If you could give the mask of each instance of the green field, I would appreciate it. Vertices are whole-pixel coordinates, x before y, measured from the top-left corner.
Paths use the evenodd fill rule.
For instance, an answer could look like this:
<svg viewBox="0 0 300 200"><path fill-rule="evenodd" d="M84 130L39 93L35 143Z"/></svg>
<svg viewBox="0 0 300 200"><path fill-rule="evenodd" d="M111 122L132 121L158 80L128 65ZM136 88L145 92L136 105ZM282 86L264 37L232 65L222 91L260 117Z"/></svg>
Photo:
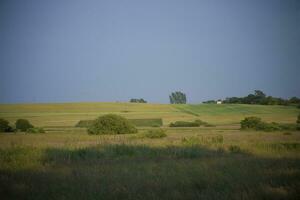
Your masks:
<svg viewBox="0 0 300 200"><path fill-rule="evenodd" d="M9 133L0 133L0 199L219 199L300 199L300 131L263 132L259 131L239 131L239 122L246 116L257 116L268 122L295 123L300 110L291 106L231 105L178 105L156 104L122 103L65 103L63 104L22 104L0 105L0 117L8 120L12 124L19 118L29 119L33 125L45 128L46 133L42 134ZM155 139L146 138L142 136L150 129L157 129L154 127L140 126L138 134L118 135L88 135L85 128L78 128L74 126L81 120L90 120L107 113L119 114L129 119L158 119L162 119L163 124L162 129L166 130L167 137ZM199 119L216 126L211 127L177 128L168 128L169 122L180 121L191 121Z"/></svg>

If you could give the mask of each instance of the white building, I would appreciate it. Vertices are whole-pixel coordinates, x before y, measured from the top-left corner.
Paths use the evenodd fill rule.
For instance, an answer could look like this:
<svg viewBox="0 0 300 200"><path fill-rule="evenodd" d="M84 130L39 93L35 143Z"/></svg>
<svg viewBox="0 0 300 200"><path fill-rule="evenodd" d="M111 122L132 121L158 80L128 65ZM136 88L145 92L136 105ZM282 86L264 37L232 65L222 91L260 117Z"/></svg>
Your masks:
<svg viewBox="0 0 300 200"><path fill-rule="evenodd" d="M219 100L218 99L217 104L222 104L222 102L223 101Z"/></svg>

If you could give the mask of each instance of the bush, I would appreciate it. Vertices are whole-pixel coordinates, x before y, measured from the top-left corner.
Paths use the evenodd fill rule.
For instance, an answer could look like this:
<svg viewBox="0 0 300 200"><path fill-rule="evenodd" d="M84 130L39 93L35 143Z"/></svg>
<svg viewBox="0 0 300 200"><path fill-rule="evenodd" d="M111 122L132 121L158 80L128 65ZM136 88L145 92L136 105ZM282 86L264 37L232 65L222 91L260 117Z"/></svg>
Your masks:
<svg viewBox="0 0 300 200"><path fill-rule="evenodd" d="M135 126L138 127L159 127L163 125L162 119L160 118L155 118L151 119L129 119L127 120ZM94 120L81 120L74 126L77 127L83 127L87 128L92 124Z"/></svg>
<svg viewBox="0 0 300 200"><path fill-rule="evenodd" d="M270 123L262 122L256 127L256 130L271 131L277 131L282 130L282 129L280 125L280 124L274 122Z"/></svg>
<svg viewBox="0 0 300 200"><path fill-rule="evenodd" d="M181 121L177 121L173 123L169 123L171 124L168 126L173 127L199 127L199 124L196 122L191 122Z"/></svg>
<svg viewBox="0 0 300 200"><path fill-rule="evenodd" d="M206 126L208 125L208 123L203 121L199 119L195 120L194 122L198 123L199 126L203 125Z"/></svg>
<svg viewBox="0 0 300 200"><path fill-rule="evenodd" d="M165 130L161 129L151 129L153 130L148 130L148 131L145 135L145 137L150 138L162 138L167 136Z"/></svg>
<svg viewBox="0 0 300 200"><path fill-rule="evenodd" d="M45 130L43 128L37 127L33 127L35 128L30 128L26 130L26 133L45 133Z"/></svg>
<svg viewBox="0 0 300 200"><path fill-rule="evenodd" d="M279 124L280 129L283 130L297 130L297 124Z"/></svg>
<svg viewBox="0 0 300 200"><path fill-rule="evenodd" d="M242 151L240 147L236 145L230 145L228 149L231 153L242 153Z"/></svg>
<svg viewBox="0 0 300 200"><path fill-rule="evenodd" d="M16 128L17 130L26 131L30 128L33 128L33 125L31 124L30 123L28 120L24 119L18 119L15 124L16 126Z"/></svg>
<svg viewBox="0 0 300 200"><path fill-rule="evenodd" d="M297 124L300 124L300 113L297 118L297 122L296 120Z"/></svg>
<svg viewBox="0 0 300 200"><path fill-rule="evenodd" d="M241 129L250 129L266 131L272 131L291 130L297 130L297 124L281 124L274 122L270 123L264 122L259 118L255 117L246 117L245 119L241 121Z"/></svg>
<svg viewBox="0 0 300 200"><path fill-rule="evenodd" d="M10 125L9 127L9 122L7 121L8 120L0 119L0 132L13 132L13 129Z"/></svg>
<svg viewBox="0 0 300 200"><path fill-rule="evenodd" d="M131 123L125 118L121 116L113 114L108 114L106 115L100 116L100 117L93 121L93 122L90 127L89 125L88 132L90 134L120 134L137 133L137 130L133 124Z"/></svg>
<svg viewBox="0 0 300 200"><path fill-rule="evenodd" d="M241 126L241 129L257 129L257 127L262 126L264 125L262 125L263 121L262 123L261 118L255 117L246 117L245 119L240 122Z"/></svg>
<svg viewBox="0 0 300 200"><path fill-rule="evenodd" d="M208 127L213 125L208 124L208 123L198 119L193 122L181 121L177 121L169 124L171 125L168 126L173 127L198 127L202 125Z"/></svg>

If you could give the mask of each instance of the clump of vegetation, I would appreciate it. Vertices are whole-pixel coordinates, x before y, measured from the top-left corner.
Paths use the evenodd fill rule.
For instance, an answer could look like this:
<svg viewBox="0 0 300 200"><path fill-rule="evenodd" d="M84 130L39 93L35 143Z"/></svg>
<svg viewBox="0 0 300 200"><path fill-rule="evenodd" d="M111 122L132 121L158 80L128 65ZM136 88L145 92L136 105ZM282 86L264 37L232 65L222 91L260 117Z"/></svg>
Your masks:
<svg viewBox="0 0 300 200"><path fill-rule="evenodd" d="M92 125L93 121L94 120L80 120L75 126L75 127L79 127L86 128Z"/></svg>
<svg viewBox="0 0 300 200"><path fill-rule="evenodd" d="M207 146L223 144L224 139L222 135L210 136L204 136L200 135L202 136L196 136L186 137L182 138L181 142L186 145L200 145L198 144L205 145L209 145Z"/></svg>
<svg viewBox="0 0 300 200"><path fill-rule="evenodd" d="M24 119L18 119L15 124L17 130L26 131L29 129L34 127L28 120Z"/></svg>
<svg viewBox="0 0 300 200"><path fill-rule="evenodd" d="M10 125L9 127L9 122L8 121L4 119L0 119L0 132L12 132L13 130L13 129Z"/></svg>
<svg viewBox="0 0 300 200"><path fill-rule="evenodd" d="M95 120L93 122L89 127L88 129L88 133L91 134L122 134L137 133L137 130L133 124L131 123L125 118L121 116L113 114L108 114L99 117Z"/></svg>
<svg viewBox="0 0 300 200"><path fill-rule="evenodd" d="M297 129L297 125L295 124L282 124L274 122L269 123L265 122L262 121L261 118L255 117L246 117L245 119L240 122L242 130L249 129L265 131L272 131L291 130L295 130Z"/></svg>
<svg viewBox="0 0 300 200"><path fill-rule="evenodd" d="M161 118L155 118L151 119L129 119L127 120L135 126L140 127L159 127L163 125L163 122ZM80 127L87 128L93 124L94 120L81 120L74 126L76 127Z"/></svg>
<svg viewBox="0 0 300 200"><path fill-rule="evenodd" d="M166 131L162 129L151 129L153 130L148 130L148 131L145 135L145 137L150 138L162 138L167 136Z"/></svg>
<svg viewBox="0 0 300 200"><path fill-rule="evenodd" d="M195 127L204 126L208 127L213 125L208 124L208 123L198 119L192 122L184 121L178 121L170 123L170 125L168 126L173 127Z"/></svg>
<svg viewBox="0 0 300 200"><path fill-rule="evenodd" d="M196 136L192 136L190 137L183 137L181 140L182 143L186 145L192 145L190 146L201 144L201 140L197 137Z"/></svg>
<svg viewBox="0 0 300 200"><path fill-rule="evenodd" d="M261 118L255 117L246 117L245 119L240 122L241 126L241 129L256 129L262 122Z"/></svg>
<svg viewBox="0 0 300 200"><path fill-rule="evenodd" d="M130 122L136 126L141 127L159 127L163 125L163 122L161 118L154 118L152 119L128 119Z"/></svg>
<svg viewBox="0 0 300 200"><path fill-rule="evenodd" d="M213 125L199 119L195 120L195 122L199 124L199 126L211 127L215 127L215 125Z"/></svg>
<svg viewBox="0 0 300 200"><path fill-rule="evenodd" d="M173 127L199 127L199 124L198 123L194 121L194 122L181 121L178 121L170 123L170 125L168 126Z"/></svg>
<svg viewBox="0 0 300 200"><path fill-rule="evenodd" d="M32 127L34 128L30 128L26 130L26 133L45 133L45 130L43 128L39 127Z"/></svg>
<svg viewBox="0 0 300 200"><path fill-rule="evenodd" d="M230 151L228 152L235 153L241 153L242 151L240 147L236 145L230 145L228 149Z"/></svg>
<svg viewBox="0 0 300 200"><path fill-rule="evenodd" d="M142 98L138 99L132 98L134 99L130 99L130 103L147 103L147 101L146 101Z"/></svg>

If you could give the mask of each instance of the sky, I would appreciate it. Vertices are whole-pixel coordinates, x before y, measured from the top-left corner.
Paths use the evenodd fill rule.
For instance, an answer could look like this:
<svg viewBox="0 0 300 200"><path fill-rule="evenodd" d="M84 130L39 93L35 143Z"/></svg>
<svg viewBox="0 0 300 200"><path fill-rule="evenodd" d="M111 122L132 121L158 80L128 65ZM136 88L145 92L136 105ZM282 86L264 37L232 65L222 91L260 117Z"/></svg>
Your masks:
<svg viewBox="0 0 300 200"><path fill-rule="evenodd" d="M169 93L176 91L186 92L188 103L199 103L204 100L224 98L234 96L245 96L257 89L264 91L268 95L286 98L300 95L300 0L294 0L125 0L13 0L0 0L0 103L71 102L99 101L104 102L127 101L131 98L142 98L153 103L169 103Z"/></svg>

